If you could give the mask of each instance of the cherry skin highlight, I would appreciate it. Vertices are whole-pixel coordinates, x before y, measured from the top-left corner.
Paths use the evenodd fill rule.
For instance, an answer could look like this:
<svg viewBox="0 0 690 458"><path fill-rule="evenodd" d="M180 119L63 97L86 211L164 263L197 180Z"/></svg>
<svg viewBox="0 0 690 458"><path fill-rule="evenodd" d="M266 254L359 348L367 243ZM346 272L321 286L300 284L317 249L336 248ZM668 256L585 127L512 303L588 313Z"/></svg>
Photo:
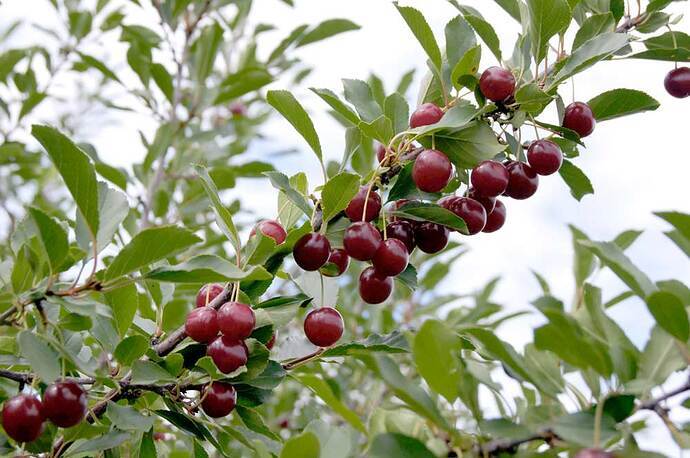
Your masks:
<svg viewBox="0 0 690 458"><path fill-rule="evenodd" d="M449 231L447 227L437 224L429 222L425 222L415 227L415 238L417 245L421 251L430 254L436 253L444 249L448 243Z"/></svg>
<svg viewBox="0 0 690 458"><path fill-rule="evenodd" d="M477 201L481 203L484 207L488 215L492 210L493 210L496 202L496 197L485 197L480 195L476 192L474 188L471 188L466 196Z"/></svg>
<svg viewBox="0 0 690 458"><path fill-rule="evenodd" d="M298 266L307 271L316 271L326 263L330 255L330 244L327 238L323 235L316 233L311 233L305 235L297 241L293 249L293 256Z"/></svg>
<svg viewBox="0 0 690 458"><path fill-rule="evenodd" d="M225 336L219 336L208 345L207 350L207 355L210 356L217 368L222 372L226 374L230 374L246 364L248 359L248 350L244 342L231 339Z"/></svg>
<svg viewBox="0 0 690 458"><path fill-rule="evenodd" d="M373 189L369 192L369 186L361 186L358 192L345 209L346 216L352 221L362 221L363 214L367 223L377 218L380 212L382 204L380 195ZM365 202L366 200L366 214L364 216L364 210Z"/></svg>
<svg viewBox="0 0 690 458"><path fill-rule="evenodd" d="M256 230L259 230L264 236L272 238L277 244L281 244L286 240L287 234L285 230L280 223L274 220L265 220L258 223L252 230L250 234L250 238L256 234Z"/></svg>
<svg viewBox="0 0 690 458"><path fill-rule="evenodd" d="M504 225L506 217L506 207L501 201L497 200L494 209L488 214L486 224L482 232L489 233L494 232L498 230Z"/></svg>
<svg viewBox="0 0 690 458"><path fill-rule="evenodd" d="M208 343L212 341L217 337L219 330L217 311L210 307L201 307L193 310L187 315L185 323L185 333L193 340L200 343Z"/></svg>
<svg viewBox="0 0 690 458"><path fill-rule="evenodd" d="M377 272L390 277L396 276L403 272L407 267L408 263L408 250L403 242L394 238L390 238L383 241L376 252L372 261L373 265Z"/></svg>
<svg viewBox="0 0 690 458"><path fill-rule="evenodd" d="M335 249L331 249L330 255L327 263L321 269L322 274L329 277L337 277L343 274L347 269L349 265L349 257L347 253L344 249L337 248Z"/></svg>
<svg viewBox="0 0 690 458"><path fill-rule="evenodd" d="M393 279L383 274L376 271L374 267L367 267L361 274L359 278L359 290L360 296L367 304L379 304L385 301L391 294L393 286Z"/></svg>
<svg viewBox="0 0 690 458"><path fill-rule="evenodd" d="M509 175L505 166L499 162L491 160L480 162L472 171L471 176L471 183L476 194L487 197L495 197L502 194L507 188L509 179Z"/></svg>
<svg viewBox="0 0 690 458"><path fill-rule="evenodd" d="M37 397L26 394L21 394L7 400L3 406L2 415L2 424L5 431L9 437L18 442L32 442L38 438L43 431L44 421L44 417L42 413L42 403Z"/></svg>
<svg viewBox="0 0 690 458"><path fill-rule="evenodd" d="M594 130L596 123L592 110L586 103L580 102L574 102L566 107L563 122L563 126L578 133L580 137L585 137L591 134Z"/></svg>
<svg viewBox="0 0 690 458"><path fill-rule="evenodd" d="M237 398L236 391L233 386L227 383L219 382L213 382L206 386L203 395L204 397L201 406L202 410L210 417L215 418L226 417L235 407Z"/></svg>
<svg viewBox="0 0 690 458"><path fill-rule="evenodd" d="M55 383L47 388L43 395L43 408L42 412L44 416L57 426L64 428L68 428L76 425L82 421L86 415L88 402L86 393L82 386L73 381L65 381Z"/></svg>
<svg viewBox="0 0 690 458"><path fill-rule="evenodd" d="M466 197L459 198L452 204L451 211L464 220L468 231L468 235L474 235L481 231L485 227L487 216L486 211L483 205L479 202L473 199Z"/></svg>
<svg viewBox="0 0 690 458"><path fill-rule="evenodd" d="M431 149L420 152L414 163L412 171L412 177L417 188L425 192L438 192L445 188L452 176L452 164L446 155L439 151Z"/></svg>
<svg viewBox="0 0 690 458"><path fill-rule="evenodd" d="M486 69L481 76L479 84L480 90L485 97L490 100L496 102L501 102L513 95L516 85L516 81L514 76L509 70L494 66Z"/></svg>
<svg viewBox="0 0 690 458"><path fill-rule="evenodd" d="M224 291L223 285L216 283L211 283L205 285L201 287L197 294L196 301L196 307L203 307L207 305L220 294Z"/></svg>
<svg viewBox="0 0 690 458"><path fill-rule="evenodd" d="M323 307L312 310L306 317L304 323L304 331L307 338L314 345L320 347L329 347L335 344L341 337L343 333L344 327L343 319L341 315L335 308L329 307Z"/></svg>
<svg viewBox="0 0 690 458"><path fill-rule="evenodd" d="M669 72L665 78L664 82L665 88L670 95L677 98L685 98L690 96L690 68L686 67L680 67Z"/></svg>
<svg viewBox="0 0 690 458"><path fill-rule="evenodd" d="M523 200L532 196L537 191L539 179L537 174L531 168L528 164L521 162L512 161L507 166L510 176L508 188L506 190L505 195L518 200Z"/></svg>
<svg viewBox="0 0 690 458"><path fill-rule="evenodd" d="M218 328L223 335L233 340L242 340L248 338L251 334L256 323L255 314L252 308L245 304L237 302L229 302L220 307L217 313Z"/></svg>
<svg viewBox="0 0 690 458"><path fill-rule="evenodd" d="M401 221L394 221L388 224L386 228L387 237L390 239L396 239L402 241L410 255L416 246L414 231L414 225L407 221L399 220Z"/></svg>
<svg viewBox="0 0 690 458"><path fill-rule="evenodd" d="M439 107L432 103L424 103L417 108L412 114L410 120L410 127L414 128L434 124L438 122L443 116L443 110Z"/></svg>
<svg viewBox="0 0 690 458"><path fill-rule="evenodd" d="M533 142L529 147L527 153L527 158L530 166L538 175L551 175L559 170L563 160L563 156L560 148L556 143L544 139Z"/></svg>
<svg viewBox="0 0 690 458"><path fill-rule="evenodd" d="M380 246L382 239L380 232L371 223L365 222L355 222L348 227L345 232L343 242L345 250L350 257L362 261L371 260Z"/></svg>

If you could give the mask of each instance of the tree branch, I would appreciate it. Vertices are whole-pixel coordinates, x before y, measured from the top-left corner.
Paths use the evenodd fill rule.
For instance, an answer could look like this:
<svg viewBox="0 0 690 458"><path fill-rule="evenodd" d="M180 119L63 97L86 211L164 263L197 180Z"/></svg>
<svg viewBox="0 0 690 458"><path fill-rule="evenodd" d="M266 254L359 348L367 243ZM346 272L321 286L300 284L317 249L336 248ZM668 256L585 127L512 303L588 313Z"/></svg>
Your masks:
<svg viewBox="0 0 690 458"><path fill-rule="evenodd" d="M479 456L498 456L502 453L509 453L514 454L519 446L534 441L543 441L549 443L560 438L551 430L545 430L524 438L514 440L498 439L491 441L484 445L480 445L478 450Z"/></svg>

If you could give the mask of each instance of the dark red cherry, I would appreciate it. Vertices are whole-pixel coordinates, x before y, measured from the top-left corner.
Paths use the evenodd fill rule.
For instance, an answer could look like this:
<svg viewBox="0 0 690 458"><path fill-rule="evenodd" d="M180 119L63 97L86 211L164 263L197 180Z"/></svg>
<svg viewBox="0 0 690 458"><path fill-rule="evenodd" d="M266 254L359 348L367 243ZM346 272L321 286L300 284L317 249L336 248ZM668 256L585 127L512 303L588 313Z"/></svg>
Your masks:
<svg viewBox="0 0 690 458"><path fill-rule="evenodd" d="M494 209L488 214L487 219L486 225L482 231L488 233L494 232L501 228L504 225L506 217L506 207L501 201L497 200Z"/></svg>
<svg viewBox="0 0 690 458"><path fill-rule="evenodd" d="M487 217L485 208L481 203L473 199L466 197L462 197L455 200L450 210L465 221L469 235L473 235L481 231L485 227Z"/></svg>
<svg viewBox="0 0 690 458"><path fill-rule="evenodd" d="M334 308L330 307L322 307L310 311L306 317L304 323L304 332L309 341L316 346L321 347L330 347L342 337L344 326L342 315Z"/></svg>
<svg viewBox="0 0 690 458"><path fill-rule="evenodd" d="M501 102L513 95L516 85L516 81L514 76L509 70L494 66L486 69L481 76L479 84L482 94L488 99L495 102Z"/></svg>
<svg viewBox="0 0 690 458"><path fill-rule="evenodd" d="M491 160L487 160L480 163L472 170L471 181L474 191L479 195L487 197L495 197L502 194L506 189L508 185L509 175L504 165L499 162Z"/></svg>
<svg viewBox="0 0 690 458"><path fill-rule="evenodd" d="M506 195L515 199L522 200L529 198L536 192L539 180L538 176L527 163L513 161L508 164L507 167L510 177L508 186L505 192Z"/></svg>
<svg viewBox="0 0 690 458"><path fill-rule="evenodd" d="M381 273L377 272L374 267L367 267L361 274L359 278L359 292L362 299L369 304L378 304L384 302L391 294L393 286L393 279Z"/></svg>
<svg viewBox="0 0 690 458"><path fill-rule="evenodd" d="M686 67L680 67L669 72L665 78L664 83L667 92L674 97L679 98L685 98L690 96L690 68Z"/></svg>
<svg viewBox="0 0 690 458"><path fill-rule="evenodd" d="M378 162L381 163L384 159L386 156L386 147L382 144L377 144L376 153Z"/></svg>
<svg viewBox="0 0 690 458"><path fill-rule="evenodd" d="M264 236L272 238L277 244L281 244L286 240L287 234L285 230L280 223L274 220L265 220L258 223L252 230L250 234L250 238L254 236L257 229L261 232Z"/></svg>
<svg viewBox="0 0 690 458"><path fill-rule="evenodd" d="M6 401L3 407L2 414L2 425L7 435L14 440L18 442L31 442L37 439L42 433L44 424L44 417L42 411L42 403L38 398L32 395L24 394L20 394Z"/></svg>
<svg viewBox="0 0 690 458"><path fill-rule="evenodd" d="M208 343L212 341L217 337L219 330L217 311L210 307L201 307L193 310L187 315L185 323L185 333L193 340L200 343Z"/></svg>
<svg viewBox="0 0 690 458"><path fill-rule="evenodd" d="M330 244L328 240L324 235L317 233L309 233L300 238L293 248L293 256L297 264L303 269L307 271L316 271L326 263L330 254Z"/></svg>
<svg viewBox="0 0 690 458"><path fill-rule="evenodd" d="M582 449L576 454L574 458L613 458L616 456L612 453L601 449L591 448L586 449Z"/></svg>
<svg viewBox="0 0 690 458"><path fill-rule="evenodd" d="M212 284L207 284L201 287L197 294L196 301L196 307L202 307L208 305L212 301L220 294L224 291L223 285L216 283L210 283Z"/></svg>
<svg viewBox="0 0 690 458"><path fill-rule="evenodd" d="M227 416L235 407L237 398L236 391L233 386L227 383L219 382L213 382L204 388L203 399L201 405L202 409L209 417L218 418Z"/></svg>
<svg viewBox="0 0 690 458"><path fill-rule="evenodd" d="M474 188L471 188L468 193L467 197L471 198L481 203L484 207L488 215L492 211L495 205L496 201L496 197L485 197L480 195L476 192Z"/></svg>
<svg viewBox="0 0 690 458"><path fill-rule="evenodd" d="M439 252L445 248L448 242L449 230L444 226L429 222L425 222L418 225L415 229L415 240L419 249L426 253L430 254Z"/></svg>
<svg viewBox="0 0 690 458"><path fill-rule="evenodd" d="M355 259L363 261L372 260L381 243L382 239L380 232L371 223L359 221L352 224L345 231L343 242L345 250L349 256Z"/></svg>
<svg viewBox="0 0 690 458"><path fill-rule="evenodd" d="M551 175L559 170L563 160L563 156L560 147L555 143L549 140L542 139L533 142L529 147L527 153L527 158L530 166L538 175Z"/></svg>
<svg viewBox="0 0 690 458"><path fill-rule="evenodd" d="M369 193L369 186L365 185L360 188L358 192L345 209L346 216L352 221L362 221L363 214L366 221L371 221L378 217L382 204L380 195L372 189ZM364 210L365 202L366 200L366 214L364 216Z"/></svg>
<svg viewBox="0 0 690 458"><path fill-rule="evenodd" d="M389 223L386 228L387 237L390 239L396 239L402 241L409 253L412 253L416 245L414 233L414 225L407 221L400 220Z"/></svg>
<svg viewBox="0 0 690 458"><path fill-rule="evenodd" d="M452 164L446 155L439 151L431 149L429 149L420 153L416 159L413 166L412 175L413 180L417 188L425 192L438 192L445 188L452 176Z"/></svg>
<svg viewBox="0 0 690 458"><path fill-rule="evenodd" d="M246 364L248 359L248 350L244 342L232 339L226 336L219 336L208 345L207 350L207 355L210 356L218 369L225 374L229 374L233 372Z"/></svg>
<svg viewBox="0 0 690 458"><path fill-rule="evenodd" d="M432 103L424 103L415 110L411 116L410 121L410 127L413 128L434 124L438 122L442 118L444 113L441 108Z"/></svg>
<svg viewBox="0 0 690 458"><path fill-rule="evenodd" d="M218 327L221 333L225 336L233 340L243 340L250 336L254 328L256 321L253 309L248 305L237 302L227 302L218 311L217 315Z"/></svg>
<svg viewBox="0 0 690 458"><path fill-rule="evenodd" d="M347 269L349 265L349 257L347 253L344 249L337 248L335 249L331 249L330 255L327 263L321 269L322 274L329 277L336 277L342 275Z"/></svg>
<svg viewBox="0 0 690 458"><path fill-rule="evenodd" d="M396 276L403 272L407 267L409 254L405 244L401 241L394 238L390 238L383 241L374 256L372 263L377 272L389 276Z"/></svg>
<svg viewBox="0 0 690 458"><path fill-rule="evenodd" d="M592 111L586 103L580 102L574 102L566 107L563 122L563 126L578 133L580 137L585 137L591 134L595 128L596 122Z"/></svg>
<svg viewBox="0 0 690 458"><path fill-rule="evenodd" d="M276 339L276 332L274 332L269 340L266 344L267 349L270 350L274 347Z"/></svg>
<svg viewBox="0 0 690 458"><path fill-rule="evenodd" d="M437 205L438 205L450 211L452 207L459 198L458 196L453 195L449 195L443 197L437 201Z"/></svg>
<svg viewBox="0 0 690 458"><path fill-rule="evenodd" d="M43 395L43 415L58 427L67 428L77 425L86 417L88 401L86 393L82 386L73 381L65 381L55 383L47 388Z"/></svg>

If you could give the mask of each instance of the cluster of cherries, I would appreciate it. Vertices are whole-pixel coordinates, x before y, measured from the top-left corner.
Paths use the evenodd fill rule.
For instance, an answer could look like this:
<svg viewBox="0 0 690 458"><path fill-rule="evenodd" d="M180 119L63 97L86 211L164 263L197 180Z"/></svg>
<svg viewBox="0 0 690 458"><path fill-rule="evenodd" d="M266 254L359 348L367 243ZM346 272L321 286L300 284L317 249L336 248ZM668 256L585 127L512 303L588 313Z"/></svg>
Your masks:
<svg viewBox="0 0 690 458"><path fill-rule="evenodd" d="M43 432L46 419L59 427L66 428L75 426L85 418L87 411L87 398L86 393L82 386L74 381L66 380L51 384L43 393L42 400L32 394L20 394L6 401L2 410L2 426L9 437L18 442L31 442L37 439Z"/></svg>

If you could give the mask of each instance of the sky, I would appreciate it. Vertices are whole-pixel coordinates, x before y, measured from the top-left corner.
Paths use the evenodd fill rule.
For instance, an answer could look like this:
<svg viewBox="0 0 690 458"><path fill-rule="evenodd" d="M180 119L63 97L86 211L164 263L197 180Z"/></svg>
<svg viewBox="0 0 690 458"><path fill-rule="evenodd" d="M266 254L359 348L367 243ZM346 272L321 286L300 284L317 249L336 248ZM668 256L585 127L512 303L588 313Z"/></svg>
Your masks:
<svg viewBox="0 0 690 458"><path fill-rule="evenodd" d="M459 239L471 249L438 288L444 293L473 291L498 274L503 278L494 298L510 311L530 310L530 302L541 294L531 270L539 272L548 280L554 294L568 303L573 294L572 259L573 252L568 224L576 225L595 240L609 240L626 229L644 229L644 233L627 252L633 262L655 280L673 279L690 280L690 261L661 233L669 227L651 212L669 210L690 212L690 185L687 177L689 100L674 99L664 91L663 77L673 67L671 63L639 60L620 60L602 63L575 78L575 99L585 101L605 91L620 87L644 90L662 103L657 111L602 123L586 141L587 149L573 162L589 175L596 193L577 203L558 176L542 177L536 195L525 201L505 200L508 213L506 225L498 232ZM303 48L297 54L315 70L295 93L312 115L327 158L340 158L344 147L344 131L326 113L326 105L306 88L314 86L340 91L340 78L366 78L373 71L392 89L404 72L416 67L417 75L408 97L411 107L415 106L416 90L425 69L425 54L390 1L384 0L358 0L338 1L296 0L293 9L276 0L257 0L252 21L276 24L278 31L267 33L259 51L266 53L295 26L303 23L314 24L333 17L347 18L360 25L362 30ZM141 128L151 136L152 122L130 116L85 132L106 162L127 167L144 154L135 129ZM253 148L251 157L264 160L269 152L294 147L304 152L299 161L290 160L280 164L281 171L290 174L306 168L315 185L319 183L319 166L300 137L285 120L276 115L264 131L270 138ZM642 301L630 300L611 309L610 313L640 348L646 341L653 321ZM510 53L519 26L490 0L465 0L467 4L479 9L494 25L502 41L503 53ZM275 217L275 191L269 186L257 186L255 181L241 181L233 195L253 197L244 201L261 217ZM444 25L458 13L444 0L408 0L399 3L420 8L438 37L442 37ZM499 335L518 348L532 340L532 333L524 330L544 322L535 312L529 317L510 322L499 330ZM678 451L663 427L640 436L641 445L679 457ZM46 6L45 0L6 0L0 8L0 24L27 13L34 4ZM593 283L603 288L605 300L626 289L611 272L603 271ZM687 2L673 4L676 13L690 12ZM561 91L567 104L571 100L571 87L567 84ZM482 67L495 64L488 52L484 52ZM690 33L688 17L677 29ZM278 80L271 88L283 88L285 83ZM31 38L28 31L22 31L23 38ZM35 21L51 20L33 17Z"/></svg>

